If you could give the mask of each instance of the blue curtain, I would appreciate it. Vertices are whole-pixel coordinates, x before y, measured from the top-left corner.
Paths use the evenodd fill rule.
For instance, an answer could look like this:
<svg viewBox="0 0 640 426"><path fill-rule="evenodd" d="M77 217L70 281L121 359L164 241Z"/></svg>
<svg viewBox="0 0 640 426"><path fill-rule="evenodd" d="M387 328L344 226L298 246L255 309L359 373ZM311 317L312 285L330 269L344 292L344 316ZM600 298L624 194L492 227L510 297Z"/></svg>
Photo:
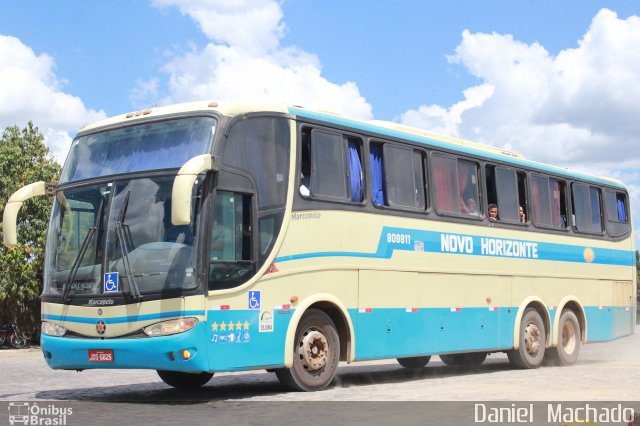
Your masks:
<svg viewBox="0 0 640 426"><path fill-rule="evenodd" d="M626 215L624 201L621 197L617 197L617 202L618 218L619 222L625 223L626 221Z"/></svg>
<svg viewBox="0 0 640 426"><path fill-rule="evenodd" d="M350 180L351 180L351 200L357 202L361 202L363 199L362 176L362 168L358 152L358 148L356 143L350 141L348 146L349 148Z"/></svg>
<svg viewBox="0 0 640 426"><path fill-rule="evenodd" d="M383 183L382 153L382 145L372 145L370 147L370 155L372 179L372 193L373 203L376 205L385 205L385 201Z"/></svg>

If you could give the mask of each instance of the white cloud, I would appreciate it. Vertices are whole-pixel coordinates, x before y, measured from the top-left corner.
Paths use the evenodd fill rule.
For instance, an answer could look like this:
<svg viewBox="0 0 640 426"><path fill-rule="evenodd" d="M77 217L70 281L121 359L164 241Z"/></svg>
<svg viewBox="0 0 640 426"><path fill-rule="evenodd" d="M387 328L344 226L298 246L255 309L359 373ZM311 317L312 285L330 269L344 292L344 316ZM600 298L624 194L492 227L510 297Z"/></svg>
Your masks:
<svg viewBox="0 0 640 426"><path fill-rule="evenodd" d="M462 137L517 151L531 159L551 163L594 174L616 177L628 184L633 200L640 201L640 177L636 171L640 168L640 83L640 17L635 15L623 20L610 10L602 9L594 17L588 30L578 42L578 47L563 50L554 56L538 43L525 44L508 35L463 32L462 40L449 60L460 65L482 81L481 85L464 91L465 100L448 107L429 105L408 111L400 117L403 124L426 127Z"/></svg>
<svg viewBox="0 0 640 426"><path fill-rule="evenodd" d="M204 47L176 57L166 64L163 70L169 74L167 86L168 95L159 100L160 104L201 99L246 99L272 101L331 110L356 118L369 119L373 116L371 106L360 93L356 84L352 82L339 84L331 82L322 76L320 63L317 57L298 48L281 46L280 42L286 29L280 4L277 0L242 0L235 2L219 0L153 0L155 5L164 7L175 6L183 13L193 18L211 41ZM146 104L156 103L159 99L147 99ZM147 83L141 82L138 87L142 87ZM136 88L139 94L145 90Z"/></svg>
<svg viewBox="0 0 640 426"><path fill-rule="evenodd" d="M15 125L24 126L30 119L43 133L47 144L57 161L61 162L65 159L72 137L82 125L104 118L104 112L87 109L79 98L62 91L62 82L55 74L55 65L53 59L46 54L36 55L32 49L25 45L17 38L0 34L0 128Z"/></svg>
<svg viewBox="0 0 640 426"><path fill-rule="evenodd" d="M406 113L401 118L404 124L420 124L421 120L434 118L430 111L441 109L435 127L443 128L456 135L514 149L538 160L571 165L607 161L613 164L623 161L640 162L640 151L636 149L630 159L630 151L638 146L640 106L640 85L637 80L640 73L640 17L633 16L625 20L618 18L614 12L603 8L594 18L589 29L576 48L563 50L554 58L539 43L525 44L508 35L463 32L462 41L449 60L462 65L472 74L483 81L483 85L465 90L465 100L450 107L424 106ZM482 88L487 86L494 89L490 92Z"/></svg>

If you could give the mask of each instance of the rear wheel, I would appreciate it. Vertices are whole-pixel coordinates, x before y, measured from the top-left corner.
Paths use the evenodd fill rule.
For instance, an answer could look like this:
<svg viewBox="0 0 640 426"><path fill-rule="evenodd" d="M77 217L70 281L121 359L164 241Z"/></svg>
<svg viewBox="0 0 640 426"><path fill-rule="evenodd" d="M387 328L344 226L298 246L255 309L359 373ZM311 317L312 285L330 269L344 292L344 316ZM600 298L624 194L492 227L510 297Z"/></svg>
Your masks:
<svg viewBox="0 0 640 426"><path fill-rule="evenodd" d="M540 366L544 357L546 342L546 332L543 319L536 309L531 308L527 308L524 312L521 320L519 338L519 346L517 350L515 349L507 352L509 360L514 367L532 369Z"/></svg>
<svg viewBox="0 0 640 426"><path fill-rule="evenodd" d="M474 353L464 353L456 354L440 355L440 359L447 365L452 366L466 366L470 367L474 366L478 366L482 364L486 358L488 354L485 352L476 352Z"/></svg>
<svg viewBox="0 0 640 426"><path fill-rule="evenodd" d="M580 325L576 315L573 311L567 309L562 312L559 322L559 330L558 343L557 347L550 348L545 355L545 364L568 366L577 363L581 345L581 334Z"/></svg>
<svg viewBox="0 0 640 426"><path fill-rule="evenodd" d="M431 357L429 356L423 356L419 357L398 358L397 360L400 365L408 369L421 369L425 367L428 363Z"/></svg>
<svg viewBox="0 0 640 426"><path fill-rule="evenodd" d="M276 374L281 383L293 390L310 391L316 391L325 388L333 379L336 373L340 355L339 348L340 348L339 339L334 323L329 316L320 310L310 309L302 317L296 331L293 350L293 364L291 368L276 369Z"/></svg>
<svg viewBox="0 0 640 426"><path fill-rule="evenodd" d="M183 389L193 389L201 387L209 381L212 377L214 373L201 372L203 373L190 373L162 370L156 370L161 379L167 384L173 387Z"/></svg>
<svg viewBox="0 0 640 426"><path fill-rule="evenodd" d="M5 342L6 338L6 334L2 333L1 335L0 333L0 346L2 346Z"/></svg>

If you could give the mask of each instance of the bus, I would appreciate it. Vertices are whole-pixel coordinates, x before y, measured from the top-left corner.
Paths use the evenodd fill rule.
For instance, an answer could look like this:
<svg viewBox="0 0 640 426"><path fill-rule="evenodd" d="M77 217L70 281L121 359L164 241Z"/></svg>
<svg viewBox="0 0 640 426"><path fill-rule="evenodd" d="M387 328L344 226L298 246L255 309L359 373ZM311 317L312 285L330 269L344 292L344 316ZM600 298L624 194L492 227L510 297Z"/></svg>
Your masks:
<svg viewBox="0 0 640 426"><path fill-rule="evenodd" d="M360 121L305 107L223 101L171 105L129 113L83 127L75 138L57 183L35 182L13 194L4 211L4 244L16 245L16 217L24 200L45 194L54 197L47 238L42 306L42 352L51 369L153 369L171 387L194 388L206 384L216 372L267 369L289 388L306 391L322 390L333 381L339 363L390 358L409 369L422 369L435 354L447 365L480 365L490 353L505 352L514 368L536 368L544 364L572 365L577 361L582 344L616 339L634 333L636 284L635 255L628 190L621 182L531 161L516 153L389 122Z"/></svg>

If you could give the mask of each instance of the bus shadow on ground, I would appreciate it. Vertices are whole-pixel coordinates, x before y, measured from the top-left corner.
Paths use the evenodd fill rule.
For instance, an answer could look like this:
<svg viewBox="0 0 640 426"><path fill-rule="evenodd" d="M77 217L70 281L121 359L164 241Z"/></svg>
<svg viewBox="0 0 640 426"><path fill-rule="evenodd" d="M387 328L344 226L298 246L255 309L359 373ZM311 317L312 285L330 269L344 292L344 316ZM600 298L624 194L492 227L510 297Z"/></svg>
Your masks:
<svg viewBox="0 0 640 426"><path fill-rule="evenodd" d="M201 388L192 390L174 389L160 381L137 384L41 391L35 394L36 399L74 401L172 405L192 405L233 400L238 401L258 397L262 400L271 396L276 397L289 391L279 383L275 374L261 373L236 374L214 377L208 384ZM511 370L509 362L488 362L478 367L453 367L447 366L438 361L434 362L423 369L413 370L404 368L397 364L361 365L356 364L340 366L337 376L328 389L346 388L382 384L406 383L414 381L487 374Z"/></svg>

